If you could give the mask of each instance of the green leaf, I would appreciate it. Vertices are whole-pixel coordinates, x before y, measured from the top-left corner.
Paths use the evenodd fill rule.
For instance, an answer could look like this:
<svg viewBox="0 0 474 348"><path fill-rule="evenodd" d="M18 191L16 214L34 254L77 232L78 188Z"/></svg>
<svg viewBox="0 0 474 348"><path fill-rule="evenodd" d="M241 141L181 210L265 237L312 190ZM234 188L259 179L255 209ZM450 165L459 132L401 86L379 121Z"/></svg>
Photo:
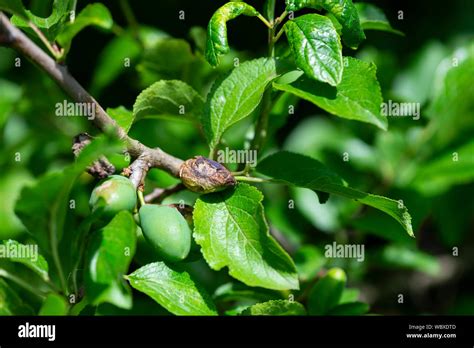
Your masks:
<svg viewBox="0 0 474 348"><path fill-rule="evenodd" d="M137 59L141 53L141 48L138 42L133 37L131 33L127 32L125 34L115 37L104 47L99 56L95 66L90 89L92 95L97 96L119 76L127 70L127 68L133 67Z"/></svg>
<svg viewBox="0 0 474 348"><path fill-rule="evenodd" d="M310 157L294 153L284 151L278 152L263 159L257 166L257 171L278 181L288 185L306 188L325 192L338 195L355 200L366 205L371 206L384 212L392 217L401 224L407 233L413 237L413 233L411 223L411 217L406 208L402 203L385 197L369 194L349 187L343 179L326 167L319 161Z"/></svg>
<svg viewBox="0 0 474 348"><path fill-rule="evenodd" d="M66 24L62 29L57 38L57 40L66 51L68 51L74 37L81 31L88 26L95 26L106 30L110 30L114 23L110 12L107 7L100 3L94 3L86 6L78 15L73 22Z"/></svg>
<svg viewBox="0 0 474 348"><path fill-rule="evenodd" d="M358 302L349 302L337 305L328 312L327 311L327 315L338 316L338 315L347 316L357 316L366 314L369 310L369 305L365 303L357 301Z"/></svg>
<svg viewBox="0 0 474 348"><path fill-rule="evenodd" d="M358 302L358 299L360 295L360 291L358 289L354 288L345 288L341 296L339 303L339 305L343 304L348 303Z"/></svg>
<svg viewBox="0 0 474 348"><path fill-rule="evenodd" d="M346 284L346 274L341 268L333 268L328 271L326 275L318 281L309 294L308 305L308 313L311 315L322 315L326 314L338 304Z"/></svg>
<svg viewBox="0 0 474 348"><path fill-rule="evenodd" d="M193 281L188 273L183 271L177 271L169 267L164 262L155 262L142 267L126 277L129 281L132 287L148 295L166 309L170 312L176 315L205 315L210 316L217 315L216 309L209 295L197 284Z"/></svg>
<svg viewBox="0 0 474 348"><path fill-rule="evenodd" d="M26 187L22 190L20 198L17 202L15 208L15 212L21 220L28 231L38 244L47 258L51 255L52 249L56 249L63 235L65 218L69 205L69 197L71 189L78 176L82 174L86 168L101 156L106 156L121 149L118 145L116 141L112 141L104 136L97 138L90 144L82 150L75 163L65 168L60 172L54 172L46 174L35 182L34 185Z"/></svg>
<svg viewBox="0 0 474 348"><path fill-rule="evenodd" d="M29 21L30 21L39 28L40 28L46 37L51 42L53 42L65 23L70 18L70 13L73 9L73 0L54 0L51 13L48 17L44 18L36 16L30 11L26 9L26 16L13 16L11 19L12 24L18 27L25 28L29 27Z"/></svg>
<svg viewBox="0 0 474 348"><path fill-rule="evenodd" d="M257 16L260 14L253 7L243 2L228 2L217 10L210 19L207 31L207 42L205 55L208 62L214 67L219 64L219 56L229 52L229 47L227 37L227 21L234 19L240 15L253 16Z"/></svg>
<svg viewBox="0 0 474 348"><path fill-rule="evenodd" d="M69 305L64 297L54 293L48 295L43 303L41 308L38 314L40 316L64 316L68 314L69 310Z"/></svg>
<svg viewBox="0 0 474 348"><path fill-rule="evenodd" d="M0 278L0 316L25 315L33 315L33 311L29 306L25 304L18 294L11 288L7 282Z"/></svg>
<svg viewBox="0 0 474 348"><path fill-rule="evenodd" d="M126 273L134 255L136 246L136 224L130 212L126 211L122 211L116 215L110 223L100 230L93 233L85 258L85 284L86 296L91 304L96 305L106 302L111 303L121 308L128 309L132 308L132 299L130 289L123 280L123 275Z"/></svg>
<svg viewBox="0 0 474 348"><path fill-rule="evenodd" d="M307 14L288 21L284 26L287 37L294 56L296 65L313 79L328 83L333 86L337 86L341 82L342 74L344 69L342 55L342 49L339 37L330 19L321 15L313 14Z"/></svg>
<svg viewBox="0 0 474 348"><path fill-rule="evenodd" d="M213 295L214 300L218 303L223 302L232 302L239 301L243 302L248 303L248 301L256 301L254 302L281 299L281 294L276 291L272 290L256 288L249 287L241 283L236 283L230 282L222 285L218 287L215 291Z"/></svg>
<svg viewBox="0 0 474 348"><path fill-rule="evenodd" d="M376 30L388 32L399 35L404 36L404 33L391 27L391 26L383 11L376 6L368 3L356 3L355 6L359 15L361 27L365 30Z"/></svg>
<svg viewBox="0 0 474 348"><path fill-rule="evenodd" d="M369 63L352 58L345 57L347 64L344 70L341 82L337 87L332 87L304 76L289 84L273 83L273 87L279 90L292 93L316 105L334 115L344 118L373 124L386 131L387 127L387 118L381 115L381 105L383 101L380 86L376 77L376 68L373 63Z"/></svg>
<svg viewBox="0 0 474 348"><path fill-rule="evenodd" d="M410 65L405 69L399 72L393 82L392 93L397 100L424 104L431 96L438 66L447 55L448 53L447 49L444 45L437 41L431 41L418 51L416 55L411 61Z"/></svg>
<svg viewBox="0 0 474 348"><path fill-rule="evenodd" d="M472 77L474 74L474 44L472 40L468 43L458 47L437 66L432 89L433 100L425 114L431 119L431 126L434 130L431 141L437 148L445 147L452 142L455 142L464 137L471 138L474 130L474 90L472 87Z"/></svg>
<svg viewBox="0 0 474 348"><path fill-rule="evenodd" d="M268 302L260 303L256 304L244 310L241 315L260 316L258 315L269 316L299 316L306 315L306 311L302 304L293 301L283 300L273 300Z"/></svg>
<svg viewBox="0 0 474 348"><path fill-rule="evenodd" d="M8 80L0 79L0 89L2 92L0 96L0 127L2 127L11 113L18 104L17 102L19 101L22 95L22 88L18 85ZM4 54L1 50L0 54Z"/></svg>
<svg viewBox="0 0 474 348"><path fill-rule="evenodd" d="M316 277L321 268L324 266L327 260L324 256L320 249L312 245L305 245L298 249L298 250L294 256L294 260L297 268L300 280L304 281L308 281Z"/></svg>
<svg viewBox="0 0 474 348"><path fill-rule="evenodd" d="M42 177L32 186L25 187L22 191L19 199L15 207L15 212L29 232L36 241L42 250L50 256L51 250L57 246L57 241L62 238L65 217L68 205L67 202L71 188L73 183L71 179L67 177L62 173L55 172L46 175Z"/></svg>
<svg viewBox="0 0 474 348"><path fill-rule="evenodd" d="M207 34L205 28L198 26L195 26L191 27L188 34L194 45L199 52L204 53L206 49Z"/></svg>
<svg viewBox="0 0 474 348"><path fill-rule="evenodd" d="M166 117L176 117L182 119L199 119L203 109L204 101L202 97L191 87L187 84L181 81L175 80L166 81L162 80L155 83L140 93L133 107L133 115L136 120L145 118Z"/></svg>
<svg viewBox="0 0 474 348"><path fill-rule="evenodd" d="M34 178L26 168L11 168L14 170L7 171L2 175L0 175L0 192L3 197L8 197L8 199L3 199L3 202L0 206L0 219L1 223L0 236L0 240L11 238L21 238L25 228L14 211L15 205L20 195L22 189L29 184L34 181Z"/></svg>
<svg viewBox="0 0 474 348"><path fill-rule="evenodd" d="M5 250L16 250L17 256L13 257L11 256L7 258L8 254L3 256L4 257L13 262L21 263L33 271L37 274L44 280L49 280L48 269L48 264L42 255L38 254L34 255L28 255L32 257L25 257L26 255L21 255L21 248L29 248L29 252L34 251L33 247L38 247L35 245L25 245L18 242L14 240L5 240L0 247L4 247ZM2 258L2 255L0 252L0 258Z"/></svg>
<svg viewBox="0 0 474 348"><path fill-rule="evenodd" d="M278 76L276 60L269 58L261 58L254 60L245 62L236 68L225 78L216 81L208 95L202 120L205 133L211 149L216 147L225 131L232 125L250 115L257 107L267 86L274 78Z"/></svg>
<svg viewBox="0 0 474 348"><path fill-rule="evenodd" d="M180 79L185 74L193 73L187 69L189 69L189 65L194 61L195 57L193 54L189 43L184 40L180 39L158 37L153 45L145 50L141 61L137 68L137 70L143 74L146 73L153 74L153 82L160 80Z"/></svg>
<svg viewBox="0 0 474 348"><path fill-rule="evenodd" d="M229 274L235 278L250 286L258 286L275 290L298 289L299 285L295 266L291 258L269 233L268 226L265 220L262 202L263 196L255 187L240 183L235 189L201 196L196 202L194 209L194 223L195 229L194 236L196 243L200 245L203 256L212 269L219 270L226 266L229 268Z"/></svg>
<svg viewBox="0 0 474 348"><path fill-rule="evenodd" d="M466 184L474 181L474 141L471 141L455 149L453 149L420 166L410 184L419 191L431 195L436 195L444 192L455 185Z"/></svg>
<svg viewBox="0 0 474 348"><path fill-rule="evenodd" d="M349 47L355 50L365 38L365 36L360 23L358 11L351 0L286 0L287 8L288 11L296 11L305 8L312 8L317 10L324 9L334 16L341 25L344 43Z"/></svg>
<svg viewBox="0 0 474 348"><path fill-rule="evenodd" d="M20 17L24 19L28 19L28 16L24 8L21 0L0 0L0 10L2 10Z"/></svg>
<svg viewBox="0 0 474 348"><path fill-rule="evenodd" d="M129 110L122 106L115 108L107 108L106 112L111 118L115 120L120 127L125 130L126 133L128 133L133 123L135 118L133 113Z"/></svg>
<svg viewBox="0 0 474 348"><path fill-rule="evenodd" d="M425 273L432 276L436 276L440 275L441 265L436 257L412 247L407 247L400 245L388 245L375 254L372 260L373 264L390 269L410 269Z"/></svg>

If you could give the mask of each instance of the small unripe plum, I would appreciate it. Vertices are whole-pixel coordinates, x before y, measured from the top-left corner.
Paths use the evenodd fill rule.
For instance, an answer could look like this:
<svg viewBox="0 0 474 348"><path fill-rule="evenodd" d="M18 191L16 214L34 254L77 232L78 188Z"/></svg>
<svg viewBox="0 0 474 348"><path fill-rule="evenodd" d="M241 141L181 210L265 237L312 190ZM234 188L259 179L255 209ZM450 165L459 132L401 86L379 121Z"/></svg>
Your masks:
<svg viewBox="0 0 474 348"><path fill-rule="evenodd" d="M94 211L102 207L104 216L113 216L123 210L132 211L137 202L136 190L132 183L128 178L118 175L112 175L98 184L94 189L91 195L89 203L93 211Z"/></svg>
<svg viewBox="0 0 474 348"><path fill-rule="evenodd" d="M191 231L186 220L177 209L167 206L161 206L150 204L142 206L139 211L140 222L143 234L145 238L162 258L168 261L175 262L185 259L189 253L191 245Z"/></svg>

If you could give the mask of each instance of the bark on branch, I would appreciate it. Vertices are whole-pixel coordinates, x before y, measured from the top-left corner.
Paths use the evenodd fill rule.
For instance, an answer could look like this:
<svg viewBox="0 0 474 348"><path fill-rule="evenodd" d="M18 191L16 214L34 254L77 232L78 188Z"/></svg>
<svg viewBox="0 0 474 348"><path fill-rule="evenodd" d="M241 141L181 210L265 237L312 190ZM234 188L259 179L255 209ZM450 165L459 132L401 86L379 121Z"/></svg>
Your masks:
<svg viewBox="0 0 474 348"><path fill-rule="evenodd" d="M0 11L0 45L11 47L23 55L45 72L73 99L78 102L85 103L92 103L95 107L95 117L93 121L95 125L103 132L112 128L116 133L119 138L125 142L127 150L132 157L137 159L137 163L132 163L131 168L132 171L131 176L132 180L137 187L142 183L147 171L151 168L160 168L168 172L174 176L179 177L179 170L183 161L165 152L158 148L150 148L130 137L126 133L105 111L98 103L77 81L68 71L66 66L58 63L47 54L22 32L10 23L9 19Z"/></svg>

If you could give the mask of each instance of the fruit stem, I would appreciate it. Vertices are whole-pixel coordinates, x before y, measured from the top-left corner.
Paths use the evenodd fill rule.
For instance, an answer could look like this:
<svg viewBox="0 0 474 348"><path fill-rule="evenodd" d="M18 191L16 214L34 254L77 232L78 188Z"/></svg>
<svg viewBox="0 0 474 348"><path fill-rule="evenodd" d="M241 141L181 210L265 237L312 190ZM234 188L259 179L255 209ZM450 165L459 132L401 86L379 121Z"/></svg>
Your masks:
<svg viewBox="0 0 474 348"><path fill-rule="evenodd" d="M140 190L137 190L137 194L140 206L140 207L146 204L145 201L143 194L144 193Z"/></svg>

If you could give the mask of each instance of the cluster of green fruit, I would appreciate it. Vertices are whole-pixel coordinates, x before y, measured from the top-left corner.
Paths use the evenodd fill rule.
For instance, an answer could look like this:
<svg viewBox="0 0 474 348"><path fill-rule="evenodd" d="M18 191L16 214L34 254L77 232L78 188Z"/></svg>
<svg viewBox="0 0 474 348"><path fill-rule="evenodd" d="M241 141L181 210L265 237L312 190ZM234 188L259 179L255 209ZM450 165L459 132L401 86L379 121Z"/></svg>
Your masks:
<svg viewBox="0 0 474 348"><path fill-rule="evenodd" d="M145 204L140 207L138 214L139 223L144 237L157 253L159 257L171 262L175 262L183 260L188 256L191 248L191 230L186 220L177 209L170 206L150 204ZM100 210L101 216L111 217L123 210L133 211L137 203L137 197L136 190L130 180L125 177L118 175L112 175L97 185L93 191L90 198L90 205L93 211Z"/></svg>

